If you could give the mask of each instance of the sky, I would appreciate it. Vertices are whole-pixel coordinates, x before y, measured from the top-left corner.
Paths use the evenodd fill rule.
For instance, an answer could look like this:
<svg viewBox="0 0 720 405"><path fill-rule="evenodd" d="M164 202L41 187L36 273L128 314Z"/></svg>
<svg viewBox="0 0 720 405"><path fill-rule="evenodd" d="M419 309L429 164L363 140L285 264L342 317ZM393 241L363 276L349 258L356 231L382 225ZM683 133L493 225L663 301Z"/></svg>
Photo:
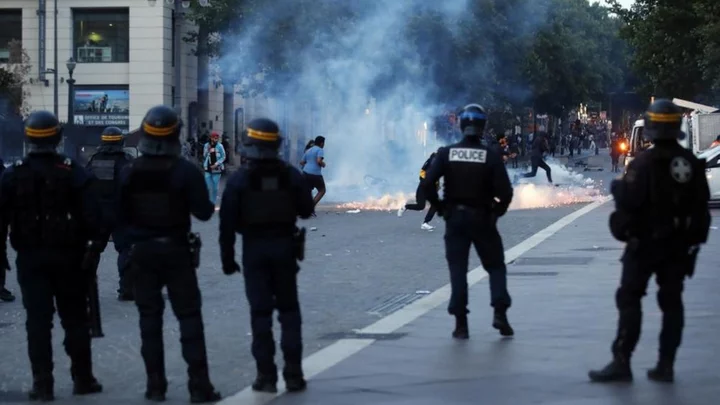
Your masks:
<svg viewBox="0 0 720 405"><path fill-rule="evenodd" d="M628 7L633 4L635 0L618 0L620 4L624 6L624 7Z"/></svg>

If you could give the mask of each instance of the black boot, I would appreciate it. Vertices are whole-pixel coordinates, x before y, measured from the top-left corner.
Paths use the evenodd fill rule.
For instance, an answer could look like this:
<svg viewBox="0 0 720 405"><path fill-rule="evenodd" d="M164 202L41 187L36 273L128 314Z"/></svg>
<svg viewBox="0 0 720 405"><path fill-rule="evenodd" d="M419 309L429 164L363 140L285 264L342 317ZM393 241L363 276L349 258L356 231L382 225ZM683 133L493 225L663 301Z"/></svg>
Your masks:
<svg viewBox="0 0 720 405"><path fill-rule="evenodd" d="M33 378L33 386L31 390L28 394L29 399L32 401L40 401L45 402L54 401L54 379L51 373L37 374Z"/></svg>
<svg viewBox="0 0 720 405"><path fill-rule="evenodd" d="M131 292L123 290L118 290L118 300L122 302L129 302L134 301L134 294Z"/></svg>
<svg viewBox="0 0 720 405"><path fill-rule="evenodd" d="M257 392L276 393L277 389L276 385L278 379L276 366L273 364L270 366L262 367L258 366L257 370L257 376L255 380L252 385L252 389Z"/></svg>
<svg viewBox="0 0 720 405"><path fill-rule="evenodd" d="M283 376L286 384L286 388L288 392L298 392L303 391L307 388L307 383L304 377L301 364L286 364L286 365L283 371Z"/></svg>
<svg viewBox="0 0 720 405"><path fill-rule="evenodd" d="M467 315L456 315L455 317L456 321L456 325L452 335L453 338L463 340L469 339L469 330L468 326Z"/></svg>
<svg viewBox="0 0 720 405"><path fill-rule="evenodd" d="M507 318L506 311L508 310L504 309L496 308L494 312L494 317L493 321L492 326L499 331L502 336L508 337L514 335L514 331L509 322Z"/></svg>
<svg viewBox="0 0 720 405"><path fill-rule="evenodd" d="M601 370L593 370L588 373L588 375L591 381L604 383L611 382L631 382L633 379L633 375L630 366L629 357L621 356L616 356L613 360Z"/></svg>
<svg viewBox="0 0 720 405"><path fill-rule="evenodd" d="M5 288L1 288L0 291L0 300L6 302L11 302L15 301L15 297L10 291ZM6 271L4 270L0 270L1 271Z"/></svg>
<svg viewBox="0 0 720 405"><path fill-rule="evenodd" d="M190 395L190 399L191 403L205 403L218 401L222 398L220 393L216 391L209 378L209 374L206 368L197 372L193 372L188 383L188 387Z"/></svg>
<svg viewBox="0 0 720 405"><path fill-rule="evenodd" d="M86 395L98 393L102 392L103 387L92 374L88 376L73 378L73 395Z"/></svg>
<svg viewBox="0 0 720 405"><path fill-rule="evenodd" d="M166 400L167 382L166 378L164 373L152 373L147 375L147 380L146 387L145 398L151 401L158 402L162 402Z"/></svg>
<svg viewBox="0 0 720 405"><path fill-rule="evenodd" d="M673 361L661 358L658 362L655 368L647 370L647 376L649 379L657 382L670 383L674 382L674 374Z"/></svg>

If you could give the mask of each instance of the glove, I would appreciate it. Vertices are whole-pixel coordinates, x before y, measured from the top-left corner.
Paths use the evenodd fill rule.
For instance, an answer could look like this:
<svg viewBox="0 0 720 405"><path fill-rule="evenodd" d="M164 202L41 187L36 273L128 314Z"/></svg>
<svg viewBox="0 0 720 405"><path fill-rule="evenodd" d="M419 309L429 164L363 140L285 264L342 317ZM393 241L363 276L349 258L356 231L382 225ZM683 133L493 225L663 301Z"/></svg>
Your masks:
<svg viewBox="0 0 720 405"><path fill-rule="evenodd" d="M692 245L688 250L688 258L689 260L686 274L689 279L693 277L696 265L697 256L699 252L700 246L698 245Z"/></svg>
<svg viewBox="0 0 720 405"><path fill-rule="evenodd" d="M222 267L224 274L229 275L227 276L232 275L235 273L241 273L242 271L240 266L233 260L228 262L224 262Z"/></svg>

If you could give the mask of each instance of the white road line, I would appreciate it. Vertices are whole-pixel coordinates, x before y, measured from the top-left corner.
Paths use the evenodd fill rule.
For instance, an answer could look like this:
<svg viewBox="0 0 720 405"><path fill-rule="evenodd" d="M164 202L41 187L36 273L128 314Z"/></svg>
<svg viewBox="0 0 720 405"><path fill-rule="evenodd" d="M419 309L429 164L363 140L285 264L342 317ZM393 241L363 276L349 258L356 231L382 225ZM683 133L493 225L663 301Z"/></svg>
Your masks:
<svg viewBox="0 0 720 405"><path fill-rule="evenodd" d="M360 333L391 333L401 328L449 300L450 294L450 283L428 295L379 320L373 324L361 330ZM303 366L306 378L310 379L371 345L376 340L368 339L342 339L303 359ZM604 204L609 198L604 198L569 214L505 252L506 263L512 261L531 250L556 233L579 218ZM256 393L249 387L216 403L220 405L265 405L285 392L284 383L280 380L278 384L279 394ZM487 277L487 273L479 266L468 273L468 286L472 286Z"/></svg>

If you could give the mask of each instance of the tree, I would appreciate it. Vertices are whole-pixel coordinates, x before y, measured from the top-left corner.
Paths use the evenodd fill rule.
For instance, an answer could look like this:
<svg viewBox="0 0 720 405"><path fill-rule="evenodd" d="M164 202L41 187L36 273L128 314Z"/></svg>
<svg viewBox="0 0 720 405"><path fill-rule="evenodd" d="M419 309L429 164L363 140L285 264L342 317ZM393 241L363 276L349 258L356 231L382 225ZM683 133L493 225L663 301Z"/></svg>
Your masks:
<svg viewBox="0 0 720 405"><path fill-rule="evenodd" d="M717 17L720 13L720 2L713 0L698 0L694 2L694 9L697 15L702 21L696 32L703 50L700 66L704 72L703 77L713 89L715 93L720 93L720 21Z"/></svg>
<svg viewBox="0 0 720 405"><path fill-rule="evenodd" d="M613 11L625 22L621 29L621 36L628 41L633 53L631 65L641 81L639 90L647 96L675 97L691 99L707 94L710 86L705 57L713 58L713 48L705 48L703 35L712 34L712 30L708 30L706 23L718 14L698 15L699 9L709 12L718 5L713 0L690 0L683 2L671 0L637 0L630 9L624 9L614 0L610 0Z"/></svg>
<svg viewBox="0 0 720 405"><path fill-rule="evenodd" d="M23 49L20 41L13 40L7 45L10 53L9 63L0 66L0 97L8 101L12 113L24 116L28 115L30 111L29 104L28 105L30 95L29 88L29 76L31 69L30 58L26 51Z"/></svg>

